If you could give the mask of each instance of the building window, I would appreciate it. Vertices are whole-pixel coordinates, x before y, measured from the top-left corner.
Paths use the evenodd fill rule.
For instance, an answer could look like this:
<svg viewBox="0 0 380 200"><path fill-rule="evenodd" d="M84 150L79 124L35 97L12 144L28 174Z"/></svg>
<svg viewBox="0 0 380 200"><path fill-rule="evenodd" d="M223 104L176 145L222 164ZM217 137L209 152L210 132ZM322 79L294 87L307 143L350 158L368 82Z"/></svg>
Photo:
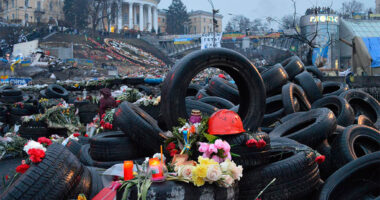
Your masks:
<svg viewBox="0 0 380 200"><path fill-rule="evenodd" d="M40 11L41 9L41 2L39 0L37 3L37 11Z"/></svg>
<svg viewBox="0 0 380 200"><path fill-rule="evenodd" d="M16 7L15 6L15 2L16 1L12 0L12 8Z"/></svg>
<svg viewBox="0 0 380 200"><path fill-rule="evenodd" d="M204 29L203 32L206 33L206 27L204 25Z"/></svg>
<svg viewBox="0 0 380 200"><path fill-rule="evenodd" d="M29 0L25 0L25 7L29 7Z"/></svg>
<svg viewBox="0 0 380 200"><path fill-rule="evenodd" d="M206 21L205 17L203 21L205 22Z"/></svg>
<svg viewBox="0 0 380 200"><path fill-rule="evenodd" d="M51 1L49 5L49 10L52 11L53 9L53 5Z"/></svg>
<svg viewBox="0 0 380 200"><path fill-rule="evenodd" d="M15 18L15 15L13 13L12 15L12 20L16 19Z"/></svg>
<svg viewBox="0 0 380 200"><path fill-rule="evenodd" d="M25 22L28 22L28 17L29 17L27 13L25 15Z"/></svg>

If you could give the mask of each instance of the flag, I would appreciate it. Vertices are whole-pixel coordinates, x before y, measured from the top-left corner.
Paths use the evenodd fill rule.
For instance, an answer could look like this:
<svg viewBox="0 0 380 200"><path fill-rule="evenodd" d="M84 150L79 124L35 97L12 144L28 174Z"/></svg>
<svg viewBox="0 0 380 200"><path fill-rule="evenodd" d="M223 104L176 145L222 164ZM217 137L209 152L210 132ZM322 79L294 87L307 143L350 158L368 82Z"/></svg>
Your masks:
<svg viewBox="0 0 380 200"><path fill-rule="evenodd" d="M20 63L22 59L21 58L17 60L15 61L17 62L12 63L10 67L11 71L14 72L14 65Z"/></svg>

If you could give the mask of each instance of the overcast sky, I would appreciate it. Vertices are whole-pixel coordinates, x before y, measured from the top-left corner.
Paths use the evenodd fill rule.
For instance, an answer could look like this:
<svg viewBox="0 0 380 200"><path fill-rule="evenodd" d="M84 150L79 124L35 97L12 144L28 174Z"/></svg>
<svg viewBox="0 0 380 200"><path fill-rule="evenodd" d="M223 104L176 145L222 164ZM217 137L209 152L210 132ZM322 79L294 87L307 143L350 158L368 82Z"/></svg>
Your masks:
<svg viewBox="0 0 380 200"><path fill-rule="evenodd" d="M294 12L292 4L290 0L213 0L214 5L216 9L220 9L221 14L224 16L223 23L223 28L232 16L229 14L237 15L241 14L251 19L260 18L264 20L269 16L273 18L279 19L283 16ZM340 9L343 2L346 2L350 0L296 0L297 4L297 12L300 17L305 13L306 9L315 6L319 6L321 7L326 6L330 7L331 3L333 9L338 10ZM188 11L195 10L202 10L211 11L211 7L208 0L181 0L186 6ZM371 8L375 9L375 0L358 0L359 2L363 2L366 8ZM158 7L161 9L167 9L173 0L162 0ZM278 25L274 24L271 26L277 27Z"/></svg>

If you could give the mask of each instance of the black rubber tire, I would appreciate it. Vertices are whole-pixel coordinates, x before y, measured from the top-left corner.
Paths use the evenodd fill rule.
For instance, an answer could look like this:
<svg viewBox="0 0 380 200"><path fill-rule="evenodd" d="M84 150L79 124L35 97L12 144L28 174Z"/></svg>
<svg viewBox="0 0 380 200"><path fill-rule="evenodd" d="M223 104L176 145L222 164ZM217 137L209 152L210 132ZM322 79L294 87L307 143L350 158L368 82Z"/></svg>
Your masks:
<svg viewBox="0 0 380 200"><path fill-rule="evenodd" d="M276 123L276 127L279 125L284 123L294 118L295 117L296 117L303 114L304 113L306 113L306 111L302 112L298 112L292 113L288 115L285 116L279 120L279 123Z"/></svg>
<svg viewBox="0 0 380 200"><path fill-rule="evenodd" d="M68 199L71 191L79 183L83 170L83 166L71 152L61 144L52 144L47 149L45 156L40 163L36 165L34 164L11 185L9 187L5 192L0 195L0 199L4 200L29 199Z"/></svg>
<svg viewBox="0 0 380 200"><path fill-rule="evenodd" d="M245 130L256 131L261 124L265 108L265 90L263 81L259 73L249 60L240 54L231 50L220 48L213 48L200 51L197 51L186 56L180 61L172 69L171 75L166 78L164 82L166 86L166 90L161 92L162 96L161 111L168 128L171 128L177 124L179 117L186 118L185 100L186 92L185 88L189 85L193 77L204 69L211 67L219 68L229 74L235 81L238 88L240 99L240 105L238 114L242 118Z"/></svg>
<svg viewBox="0 0 380 200"><path fill-rule="evenodd" d="M38 140L39 137L48 137L49 135L48 129L45 127L32 127L20 126L18 133L20 136L27 139Z"/></svg>
<svg viewBox="0 0 380 200"><path fill-rule="evenodd" d="M322 82L324 77L322 72L315 66L306 66L305 68L307 72L310 72L308 73L312 74L312 76L317 78L321 80Z"/></svg>
<svg viewBox="0 0 380 200"><path fill-rule="evenodd" d="M50 98L60 98L67 99L69 94L67 90L61 86L56 84L51 84L50 86L49 84L46 90L46 96Z"/></svg>
<svg viewBox="0 0 380 200"><path fill-rule="evenodd" d="M160 151L160 145L162 144L163 138L158 134L163 132L158 126L157 121L155 120L145 112L137 106L128 102L123 102L116 110L114 116L114 123L127 135L137 144L143 149L147 150L151 153L155 153Z"/></svg>
<svg viewBox="0 0 380 200"><path fill-rule="evenodd" d="M49 99L49 98L46 94L46 89L40 91L39 99L44 98Z"/></svg>
<svg viewBox="0 0 380 200"><path fill-rule="evenodd" d="M89 197L91 197L88 199L91 199L99 193L104 187L100 172L98 172L98 169L94 167L87 167L90 173L91 181L91 188Z"/></svg>
<svg viewBox="0 0 380 200"><path fill-rule="evenodd" d="M325 160L323 163L319 164L320 174L322 179L325 180L333 173L334 173L333 159L331 153L331 146L328 140L329 139L325 139L317 148L316 146L316 149L320 154L325 156Z"/></svg>
<svg viewBox="0 0 380 200"><path fill-rule="evenodd" d="M145 78L143 77L129 77L122 80L122 82L123 84L132 85L144 84L144 82Z"/></svg>
<svg viewBox="0 0 380 200"><path fill-rule="evenodd" d="M322 82L323 88L323 96L329 96L334 95L338 96L342 93L348 90L349 88L347 84L339 82L327 81L326 82Z"/></svg>
<svg viewBox="0 0 380 200"><path fill-rule="evenodd" d="M76 186L75 189L74 187L70 193L71 195L69 199L77 199L79 194L83 194L87 197L90 197L91 192L92 180L90 170L87 168L89 167L84 166L83 168L83 172L79 182Z"/></svg>
<svg viewBox="0 0 380 200"><path fill-rule="evenodd" d="M374 125L374 124L367 116L363 115L359 115L356 120L356 123L355 124L368 126L370 127L377 128Z"/></svg>
<svg viewBox="0 0 380 200"><path fill-rule="evenodd" d="M139 107L152 117L153 119L157 120L159 119L160 111L160 105L147 105L149 106L140 105Z"/></svg>
<svg viewBox="0 0 380 200"><path fill-rule="evenodd" d="M342 134L338 135L334 142L332 146L332 156L334 159L334 164L337 169L354 160L362 156L372 153L376 151L380 151L380 131L373 128L361 125L353 125L346 128Z"/></svg>
<svg viewBox="0 0 380 200"><path fill-rule="evenodd" d="M130 138L121 131L116 131L114 132L107 132L96 135L90 139L90 153L91 157L95 160L102 161L111 161L130 160L149 155L144 153L144 151L140 149L136 143L132 142Z"/></svg>
<svg viewBox="0 0 380 200"><path fill-rule="evenodd" d="M277 156L273 156L269 164L257 167L251 170L245 170L244 175L239 184L239 199L252 199L262 190L275 178L277 179L273 184L268 187L261 197L263 199L294 199L302 197L312 192L319 184L319 175L318 166L315 162L315 154L310 151L302 151L298 152L294 149L286 148L282 149L277 149L278 152Z"/></svg>
<svg viewBox="0 0 380 200"><path fill-rule="evenodd" d="M343 126L348 126L353 124L355 120L355 116L354 111L350 105L344 98L337 96L325 96L312 104L312 109L326 107L324 108L328 108L333 112L337 119L337 124Z"/></svg>
<svg viewBox="0 0 380 200"><path fill-rule="evenodd" d="M282 89L282 98L284 109L284 114L289 114L300 111L306 111L310 110L311 106L304 92L301 87L297 85L292 83L287 83ZM300 108L300 110L298 110L294 101L295 98L297 98Z"/></svg>
<svg viewBox="0 0 380 200"><path fill-rule="evenodd" d="M201 187L197 187L190 183L186 183L178 181L166 181L159 183L153 183L148 190L146 199L164 200L171 199L197 200L201 199L214 200L237 200L239 192L238 184L236 184L232 187L226 188L220 187L214 184L206 184ZM128 197L126 198L129 200L137 199L137 190L136 185L130 188ZM121 200L124 192L124 188L120 190L118 190L116 199Z"/></svg>
<svg viewBox="0 0 380 200"><path fill-rule="evenodd" d="M198 94L199 90L203 89L201 88L203 87L197 84L190 84L188 88L187 89L186 96L196 96Z"/></svg>
<svg viewBox="0 0 380 200"><path fill-rule="evenodd" d="M238 113L239 109L239 105L237 105L233 107L229 110L236 112L234 113Z"/></svg>
<svg viewBox="0 0 380 200"><path fill-rule="evenodd" d="M85 144L89 144L90 140L90 138L89 137L79 136L78 135L78 140L79 138L78 143L79 143L83 145Z"/></svg>
<svg viewBox="0 0 380 200"><path fill-rule="evenodd" d="M235 106L233 103L225 99L219 97L213 96L209 96L211 97L205 97L199 100L201 102L203 102L211 105L218 108L219 109L230 109Z"/></svg>
<svg viewBox="0 0 380 200"><path fill-rule="evenodd" d="M277 96L270 97L266 99L266 107L263 121L262 126L266 127L269 126L280 119L280 118L284 116L284 110L283 106L282 97L281 95L275 95Z"/></svg>
<svg viewBox="0 0 380 200"><path fill-rule="evenodd" d="M270 145L270 138L268 134L263 132L259 132L257 133L244 133L233 135L223 135L219 136L221 139L226 141L231 145L237 145L246 146L246 141L253 138L262 139L268 144L266 145Z"/></svg>
<svg viewBox="0 0 380 200"><path fill-rule="evenodd" d="M234 104L238 104L240 100L239 97L239 91L235 88L226 80L222 78L217 77L213 77L209 82L208 86L206 89L206 90L209 94L213 96L217 96L228 100L234 103Z"/></svg>
<svg viewBox="0 0 380 200"><path fill-rule="evenodd" d="M210 96L205 89L200 89L196 95L195 97L198 101L199 100L206 97Z"/></svg>
<svg viewBox="0 0 380 200"><path fill-rule="evenodd" d="M340 96L342 97L348 101L348 102L354 110L356 116L363 115L367 116L374 124L374 126L378 129L380 129L380 104L377 100L367 93L364 92L359 90L353 90L355 89L344 92Z"/></svg>
<svg viewBox="0 0 380 200"><path fill-rule="evenodd" d="M10 113L18 116L26 116L35 114L35 112L33 112L33 110L30 110L24 107L25 108L21 108L17 107L18 108L12 108L10 109ZM34 110L35 111L37 109Z"/></svg>
<svg viewBox="0 0 380 200"><path fill-rule="evenodd" d="M371 154L361 157L347 164L341 168L328 178L325 182L325 184L322 189L319 196L319 200L346 200L363 199L364 196L370 194L374 194L376 197L367 199L372 199L376 198L379 194L380 188L379 176L380 172L380 152L376 152ZM367 183L372 183L370 185Z"/></svg>
<svg viewBox="0 0 380 200"><path fill-rule="evenodd" d="M18 96L22 95L22 91L16 87L12 86L4 86L0 88L0 95L3 96Z"/></svg>
<svg viewBox="0 0 380 200"><path fill-rule="evenodd" d="M323 97L321 92L310 73L309 73L305 71L296 76L295 78L295 82L302 87L305 92L308 99L311 103Z"/></svg>
<svg viewBox="0 0 380 200"><path fill-rule="evenodd" d="M188 116L192 115L191 114L191 111L194 109L200 110L203 115L211 116L214 112L218 111L218 108L206 103L200 102L202 101L197 101L189 99L187 99L185 100L186 104L186 111Z"/></svg>
<svg viewBox="0 0 380 200"><path fill-rule="evenodd" d="M273 94L273 93L281 90L282 86L286 84L288 80L288 75L286 71L282 66L278 65L270 68L263 72L262 71L262 76L265 86L267 95Z"/></svg>
<svg viewBox="0 0 380 200"><path fill-rule="evenodd" d="M315 109L293 118L293 119L282 124L276 127L270 134L271 137L287 137L291 139L295 140L312 148L316 147L331 134L337 128L336 119L332 111L326 108L319 109Z"/></svg>
<svg viewBox="0 0 380 200"><path fill-rule="evenodd" d="M102 168L108 168L116 164L123 163L123 160L117 161L97 161L93 159L92 158L89 152L90 150L90 145L88 144L84 145L82 145L82 147L80 151L80 160L84 165L88 166L92 166Z"/></svg>
<svg viewBox="0 0 380 200"><path fill-rule="evenodd" d="M293 56L281 63L284 68L286 71L288 75L289 80L293 80L295 76L299 74L304 71L304 65L300 59L300 58L296 56Z"/></svg>
<svg viewBox="0 0 380 200"><path fill-rule="evenodd" d="M0 102L12 104L18 102L22 102L24 99L22 95L17 95L19 96L4 96L0 97Z"/></svg>
<svg viewBox="0 0 380 200"><path fill-rule="evenodd" d="M82 124L87 124L93 122L93 118L99 113L97 112L80 112L79 114L78 112L79 119Z"/></svg>
<svg viewBox="0 0 380 200"><path fill-rule="evenodd" d="M319 79L314 78L314 81L319 89L320 93L323 94L323 85L321 80Z"/></svg>
<svg viewBox="0 0 380 200"><path fill-rule="evenodd" d="M65 146L69 149L71 153L72 153L78 158L80 158L80 155L81 151L80 153L82 146L82 144L81 144L75 140L70 139Z"/></svg>
<svg viewBox="0 0 380 200"><path fill-rule="evenodd" d="M153 93L151 88L147 86L143 85L137 85L135 88L139 90L141 92L147 95L152 95Z"/></svg>

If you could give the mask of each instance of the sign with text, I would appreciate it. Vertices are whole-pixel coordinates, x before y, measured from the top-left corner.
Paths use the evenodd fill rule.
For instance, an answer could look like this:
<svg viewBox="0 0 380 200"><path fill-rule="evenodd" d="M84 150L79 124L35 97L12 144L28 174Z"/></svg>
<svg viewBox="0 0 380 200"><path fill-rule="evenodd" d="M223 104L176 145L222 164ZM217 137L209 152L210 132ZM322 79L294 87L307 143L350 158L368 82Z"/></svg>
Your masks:
<svg viewBox="0 0 380 200"><path fill-rule="evenodd" d="M25 85L29 83L31 80L32 82L32 78L9 78L5 79L1 79L1 83L3 83L13 85Z"/></svg>
<svg viewBox="0 0 380 200"><path fill-rule="evenodd" d="M201 49L214 48L214 35L213 33L209 33L207 34L202 34L201 41ZM221 47L221 41L223 34L224 33L215 33L215 47Z"/></svg>

